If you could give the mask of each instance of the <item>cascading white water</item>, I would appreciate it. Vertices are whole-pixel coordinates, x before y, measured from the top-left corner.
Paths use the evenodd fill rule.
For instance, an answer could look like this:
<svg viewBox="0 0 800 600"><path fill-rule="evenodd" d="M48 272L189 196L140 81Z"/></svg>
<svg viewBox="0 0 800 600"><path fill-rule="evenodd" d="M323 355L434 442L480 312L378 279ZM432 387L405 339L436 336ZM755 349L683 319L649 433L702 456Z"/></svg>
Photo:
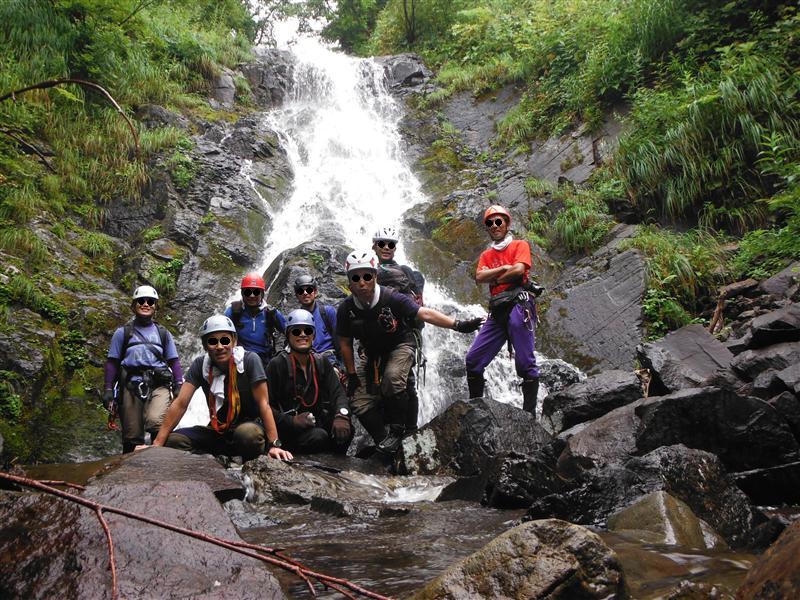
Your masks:
<svg viewBox="0 0 800 600"><path fill-rule="evenodd" d="M292 48L296 59L292 95L282 107L266 115L269 127L277 132L289 158L294 174L293 191L288 202L274 208L264 201L272 221L272 231L267 241L259 270L263 272L280 253L316 237L322 232L338 231L353 249L370 249L372 232L382 225L392 224L398 227L401 239L396 258L401 263L407 262L402 243L402 214L429 201L404 156L403 144L398 125L403 113L402 108L389 93L385 83L383 67L372 60L353 58L325 47L317 39L301 38ZM423 331L424 351L428 359L424 386L420 385L420 425L428 421L456 399L467 397L463 358L474 335L465 335L427 325ZM514 384L513 366L504 350L487 371L487 394L497 400L521 405L521 394ZM462 306L451 299L445 290L428 281L425 290L425 304L449 314L465 317L486 314L480 306ZM203 421L207 415L206 408L193 399L191 413L180 425Z"/></svg>

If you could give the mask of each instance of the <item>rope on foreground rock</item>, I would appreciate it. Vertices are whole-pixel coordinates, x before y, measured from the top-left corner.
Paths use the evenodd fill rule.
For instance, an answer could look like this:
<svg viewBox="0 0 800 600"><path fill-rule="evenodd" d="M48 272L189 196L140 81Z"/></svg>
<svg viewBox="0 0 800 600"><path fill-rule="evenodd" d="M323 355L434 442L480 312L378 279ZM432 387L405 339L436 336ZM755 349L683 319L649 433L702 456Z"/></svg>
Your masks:
<svg viewBox="0 0 800 600"><path fill-rule="evenodd" d="M312 596L316 596L312 579L324 586L340 593L346 597L353 599L357 597L349 592L377 600L393 600L390 598L373 592L345 579L338 578L311 570L300 563L282 554L281 550L239 541L226 540L126 510L102 504L74 494L57 489L40 481L0 472L1 479L44 492L91 509L98 517L107 539L112 580L112 600L117 600L116 560L110 528L103 513L111 513L146 523L213 544L278 567L295 574L306 582ZM83 488L63 481L51 481L47 483Z"/></svg>

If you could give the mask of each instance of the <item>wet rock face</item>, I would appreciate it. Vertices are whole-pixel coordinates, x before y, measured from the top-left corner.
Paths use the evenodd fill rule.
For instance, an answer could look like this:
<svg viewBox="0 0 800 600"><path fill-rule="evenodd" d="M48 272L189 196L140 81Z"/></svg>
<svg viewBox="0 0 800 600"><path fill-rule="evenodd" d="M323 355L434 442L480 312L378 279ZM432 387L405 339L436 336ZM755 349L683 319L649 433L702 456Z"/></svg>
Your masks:
<svg viewBox="0 0 800 600"><path fill-rule="evenodd" d="M466 477L482 474L498 454L510 452L527 455L533 455L545 449L552 441L551 436L536 422L532 415L514 407L487 399L474 399L466 401L459 400L448 407L446 411L435 418L416 433L405 438L396 459L398 471L403 474L423 474L450 475Z"/></svg>
<svg viewBox="0 0 800 600"><path fill-rule="evenodd" d="M606 369L633 370L636 354L636 348L642 341L641 327L642 319L641 301L645 290L645 263L637 251L629 250L610 259L606 271L595 275L592 279L561 292L561 297L552 299L548 310L541 319L540 336L543 350L548 354L561 357L592 374Z"/></svg>
<svg viewBox="0 0 800 600"><path fill-rule="evenodd" d="M605 526L609 516L630 505L647 494L662 490L686 503L698 517L707 522L732 546L744 546L748 534L762 516L754 512L745 494L731 483L719 458L707 452L677 445L659 448L641 457L636 457L592 471L586 472L572 482L569 490L536 499L526 515L526 519L537 519L552 516L585 525Z"/></svg>
<svg viewBox="0 0 800 600"><path fill-rule="evenodd" d="M0 501L3 525L0 531L0 545L3 555L13 551L16 560L2 561L0 589L5 586L3 597L26 597L92 598L110 595L111 586L107 542L93 512L78 509L77 505L39 494L5 493ZM157 597L250 598L284 598L280 586L262 563L219 547L154 526L106 512L115 547L119 597L130 598ZM210 457L193 457L187 453L164 448L153 448L131 458L130 478L126 477L127 459L122 460L118 471L92 481L82 495L92 500L229 540L240 541L235 529L206 482L199 479L216 470L221 478L222 467ZM196 459L205 460L201 469ZM149 469L158 463L164 468Z"/></svg>
<svg viewBox="0 0 800 600"><path fill-rule="evenodd" d="M757 349L747 350L736 356L730 365L746 380L752 381L761 373L767 370L781 370L799 362L800 362L800 342L786 342Z"/></svg>
<svg viewBox="0 0 800 600"><path fill-rule="evenodd" d="M797 461L798 445L785 420L770 406L759 399L743 397L719 388L692 388L665 396L643 399L617 409L592 422L569 439L559 465L567 473L574 474L583 470L621 462L634 455L643 454L661 446L679 444L716 453L730 470L739 471L789 462Z"/></svg>
<svg viewBox="0 0 800 600"><path fill-rule="evenodd" d="M257 104L265 110L279 106L291 92L294 66L294 59L292 54L288 51L273 49L259 49L256 62L240 65L239 69L247 80Z"/></svg>
<svg viewBox="0 0 800 600"><path fill-rule="evenodd" d="M750 570L744 582L736 594L736 598L742 600L753 598L795 598L800 597L800 523L795 522L784 531L778 539L756 562Z"/></svg>
<svg viewBox="0 0 800 600"><path fill-rule="evenodd" d="M614 553L598 536L582 527L554 519L525 523L496 538L480 550L453 566L422 590L412 596L413 600L465 600L469 598L547 598L555 599L628 598L623 572Z"/></svg>
<svg viewBox="0 0 800 600"><path fill-rule="evenodd" d="M429 81L434 74L426 66L418 55L410 53L378 57L374 59L377 63L383 66L387 86L397 93L412 91Z"/></svg>
<svg viewBox="0 0 800 600"><path fill-rule="evenodd" d="M643 394L641 383L634 373L616 370L610 370L599 374L550 394L543 400L542 417L545 428L556 434L577 424L597 418L614 409L623 406L641 398Z"/></svg>

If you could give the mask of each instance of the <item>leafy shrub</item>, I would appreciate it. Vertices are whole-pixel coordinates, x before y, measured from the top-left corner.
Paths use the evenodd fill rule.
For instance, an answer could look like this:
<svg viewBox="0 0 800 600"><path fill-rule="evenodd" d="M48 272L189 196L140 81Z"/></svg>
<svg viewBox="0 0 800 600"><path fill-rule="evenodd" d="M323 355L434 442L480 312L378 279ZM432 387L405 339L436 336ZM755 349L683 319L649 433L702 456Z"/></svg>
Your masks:
<svg viewBox="0 0 800 600"><path fill-rule="evenodd" d="M64 365L70 371L74 371L84 366L88 360L88 353L86 347L87 341L83 333L77 330L70 330L58 340Z"/></svg>
<svg viewBox="0 0 800 600"><path fill-rule="evenodd" d="M81 250L89 256L93 258L102 257L106 257L112 254L114 247L110 237L105 234L91 231L83 234L78 241L78 245Z"/></svg>
<svg viewBox="0 0 800 600"><path fill-rule="evenodd" d="M556 242L569 253L582 252L587 254L600 246L606 235L614 225L613 220L607 211L607 207L593 194L582 192L564 199L564 208L556 217L553 224Z"/></svg>
<svg viewBox="0 0 800 600"><path fill-rule="evenodd" d="M150 275L150 283L165 296L169 296L177 290L177 278L184 265L184 261L180 259L172 259L156 268Z"/></svg>

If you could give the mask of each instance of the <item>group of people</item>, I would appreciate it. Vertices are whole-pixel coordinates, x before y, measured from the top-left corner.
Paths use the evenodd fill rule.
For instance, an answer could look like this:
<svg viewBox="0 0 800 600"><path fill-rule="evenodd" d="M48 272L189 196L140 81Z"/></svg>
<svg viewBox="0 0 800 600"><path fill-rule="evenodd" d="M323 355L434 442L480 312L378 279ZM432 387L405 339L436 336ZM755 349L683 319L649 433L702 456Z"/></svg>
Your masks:
<svg viewBox="0 0 800 600"><path fill-rule="evenodd" d="M480 330L466 357L469 398L484 396L484 370L507 341L514 349L517 372L522 379L523 409L535 414L539 375L534 352L537 288L529 280L531 253L528 242L514 239L509 231L511 216L505 208L493 205L486 210L483 218L492 244L479 258L475 282L490 284L490 317L457 320L423 304L424 279L420 273L393 260L399 239L394 227L384 227L374 233L372 250L349 253L344 265L351 294L335 307L317 301L318 287L313 276L305 274L294 279L294 291L299 307L285 315L265 302L266 284L259 273L249 273L241 280L241 300L205 320L199 331L205 353L194 359L184 377L173 338L165 328L154 321L159 297L153 286L137 287L132 300L133 319L114 332L106 363L103 399L112 416L120 415L124 453L144 448L146 432L154 445L251 459L265 453L275 459L292 459L293 453L346 452L353 437L353 414L370 435L378 452L391 457L398 449L404 436L416 429L419 405L413 366L420 360L421 330L425 323L463 333ZM203 390L209 413L209 425L176 429L197 389Z"/></svg>

